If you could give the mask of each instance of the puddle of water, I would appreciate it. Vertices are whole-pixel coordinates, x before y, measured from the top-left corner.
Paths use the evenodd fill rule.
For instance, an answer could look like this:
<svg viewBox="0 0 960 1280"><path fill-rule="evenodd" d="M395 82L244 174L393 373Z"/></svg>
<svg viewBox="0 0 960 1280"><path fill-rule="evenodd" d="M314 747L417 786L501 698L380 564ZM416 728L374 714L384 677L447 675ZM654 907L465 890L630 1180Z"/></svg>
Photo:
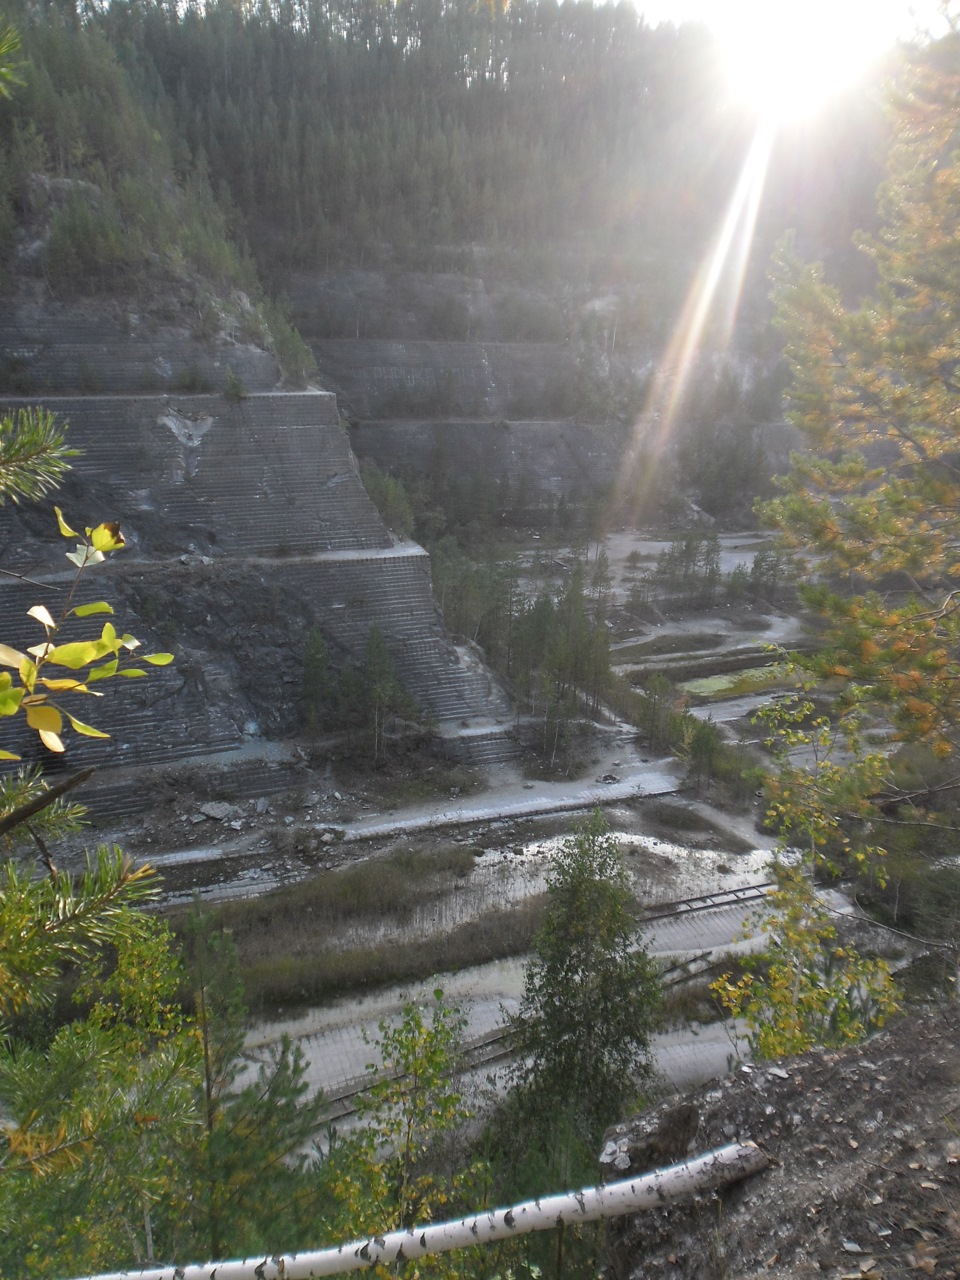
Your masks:
<svg viewBox="0 0 960 1280"><path fill-rule="evenodd" d="M400 924L393 921L378 921L360 925L352 921L349 932L351 945L382 943L392 938L420 939L453 930L487 912L507 909L545 891L555 855L569 835L559 835L516 844L486 847L467 876L438 894L424 889L425 902ZM764 881L770 852L760 849L744 854L724 850L700 849L625 830L612 831L626 857L636 896L647 907Z"/></svg>
<svg viewBox="0 0 960 1280"><path fill-rule="evenodd" d="M635 878L647 876L657 888L657 901L668 901L758 882L766 878L765 870L770 860L770 850L756 849L747 853L697 848L626 830L612 830L611 834L627 857L641 864L632 868ZM561 835L546 839L541 839L519 846L508 856L507 865L518 869L525 864L536 869L528 878L536 880L539 886L530 892L540 892L545 885L552 859L569 836ZM658 865L644 866L649 860ZM503 850L493 851L503 857Z"/></svg>

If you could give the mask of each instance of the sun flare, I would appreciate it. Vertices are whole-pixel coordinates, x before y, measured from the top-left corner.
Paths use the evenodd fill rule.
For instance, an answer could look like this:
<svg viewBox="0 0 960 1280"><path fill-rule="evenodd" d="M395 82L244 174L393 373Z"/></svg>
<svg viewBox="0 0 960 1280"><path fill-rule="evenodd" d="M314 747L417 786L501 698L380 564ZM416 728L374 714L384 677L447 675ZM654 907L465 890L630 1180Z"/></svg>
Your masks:
<svg viewBox="0 0 960 1280"><path fill-rule="evenodd" d="M753 108L759 116L773 122L795 119L814 113L830 96L854 83L867 67L905 31L908 5L884 0L808 0L802 5L788 5L777 0L741 0L727 5L723 23L715 25L724 47L727 74L733 95Z"/></svg>

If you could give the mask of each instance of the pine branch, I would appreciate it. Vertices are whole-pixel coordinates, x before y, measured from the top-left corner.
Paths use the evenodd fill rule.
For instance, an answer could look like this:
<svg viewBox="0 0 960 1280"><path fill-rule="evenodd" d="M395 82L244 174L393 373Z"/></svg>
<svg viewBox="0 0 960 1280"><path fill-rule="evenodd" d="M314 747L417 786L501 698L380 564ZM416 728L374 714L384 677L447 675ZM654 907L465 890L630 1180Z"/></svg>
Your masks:
<svg viewBox="0 0 960 1280"><path fill-rule="evenodd" d="M66 448L63 430L52 413L38 408L19 409L15 415L7 414L0 418L0 506L8 497L17 504L21 499L35 501L57 486L70 466L68 459L77 456L78 451ZM0 56L2 52L3 33L0 32ZM2 93L3 81L0 75L0 97Z"/></svg>
<svg viewBox="0 0 960 1280"><path fill-rule="evenodd" d="M91 766L74 774L52 787L46 788L32 799L0 817L0 836L24 823L51 805L65 794L90 778L96 770Z"/></svg>

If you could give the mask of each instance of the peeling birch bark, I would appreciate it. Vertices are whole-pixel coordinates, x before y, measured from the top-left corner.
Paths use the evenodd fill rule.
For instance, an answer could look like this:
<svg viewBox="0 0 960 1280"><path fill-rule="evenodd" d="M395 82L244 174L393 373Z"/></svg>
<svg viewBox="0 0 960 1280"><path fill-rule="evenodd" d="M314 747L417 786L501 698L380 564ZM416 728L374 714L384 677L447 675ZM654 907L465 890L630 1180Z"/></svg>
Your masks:
<svg viewBox="0 0 960 1280"><path fill-rule="evenodd" d="M505 1239L570 1224L592 1221L659 1207L700 1190L719 1188L761 1171L769 1165L769 1157L753 1143L732 1144L674 1166L631 1179L527 1202L454 1221L400 1231L324 1250L292 1255L108 1273L86 1280L306 1280L345 1273Z"/></svg>

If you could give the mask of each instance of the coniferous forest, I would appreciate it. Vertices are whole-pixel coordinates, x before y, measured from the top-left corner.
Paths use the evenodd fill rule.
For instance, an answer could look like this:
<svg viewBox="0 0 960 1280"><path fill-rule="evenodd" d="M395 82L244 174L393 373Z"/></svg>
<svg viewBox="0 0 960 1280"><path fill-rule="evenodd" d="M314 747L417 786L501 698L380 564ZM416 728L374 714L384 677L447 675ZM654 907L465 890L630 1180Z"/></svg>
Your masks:
<svg viewBox="0 0 960 1280"><path fill-rule="evenodd" d="M696 26L647 26L635 7L521 0L508 6L434 0L389 5L369 0L191 5L128 2L85 6L10 1L4 16L19 32L22 48L21 85L0 107L0 259L10 273L16 230L26 213L53 190L58 202L52 236L28 265L56 292L130 289L161 267L188 267L223 285L250 287L256 270L271 293L282 270L382 263L427 270L457 270L476 262L477 247L509 256L510 271L598 287L630 280L642 288L631 315L621 317L623 338L661 336L715 232L748 147L751 122L728 103L712 34ZM829 138L786 135L771 165L753 256L756 298L764 296L766 251L786 225L796 226L813 253L844 257L853 228L868 222L883 149L882 113L862 88L837 115Z"/></svg>

